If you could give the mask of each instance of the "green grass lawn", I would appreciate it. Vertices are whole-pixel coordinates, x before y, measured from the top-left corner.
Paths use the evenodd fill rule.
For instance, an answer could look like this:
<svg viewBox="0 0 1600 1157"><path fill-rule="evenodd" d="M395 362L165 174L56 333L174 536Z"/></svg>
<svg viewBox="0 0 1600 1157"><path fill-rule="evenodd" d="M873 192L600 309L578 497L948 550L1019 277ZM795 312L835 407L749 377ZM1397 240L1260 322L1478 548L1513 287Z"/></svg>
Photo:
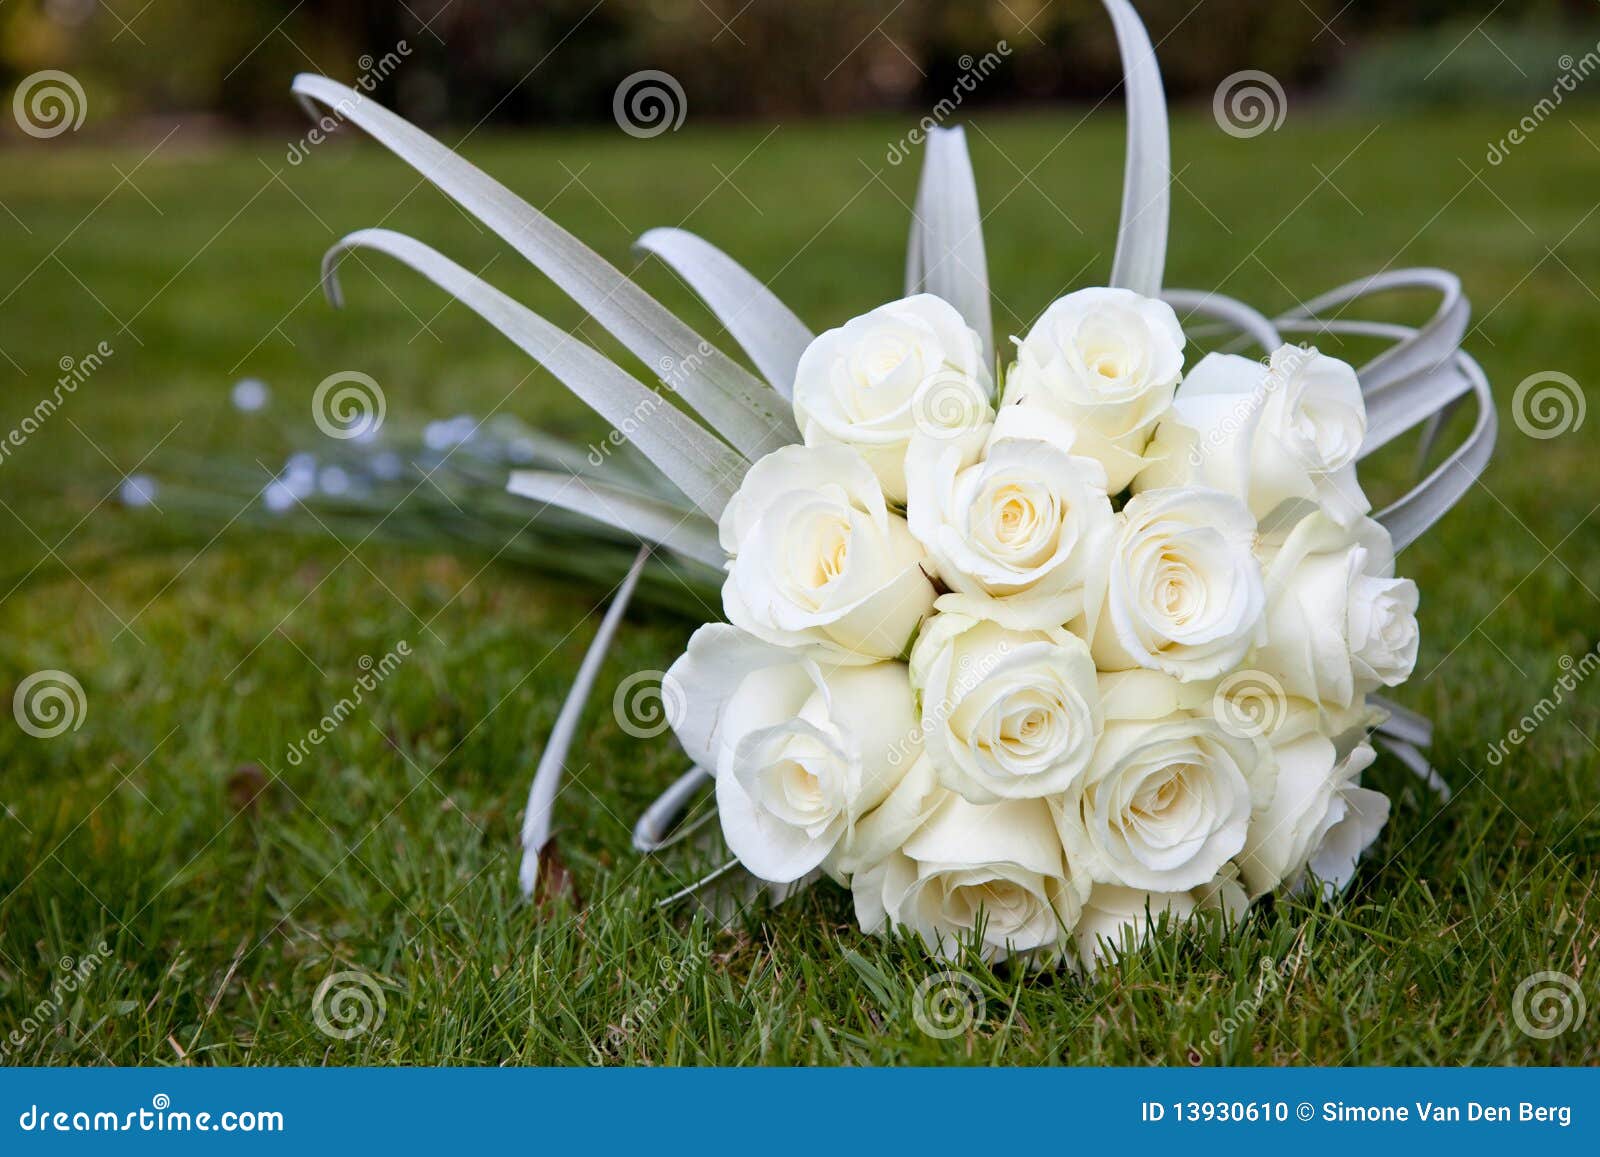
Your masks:
<svg viewBox="0 0 1600 1157"><path fill-rule="evenodd" d="M1595 1063L1600 1057L1596 869L1600 864L1600 687L1582 686L1498 766L1485 754L1600 635L1600 537L1594 517L1600 416L1551 441L1527 438L1510 419L1513 387L1531 373L1557 369L1595 391L1600 113L1562 111L1497 169L1481 159L1522 110L1376 123L1295 110L1279 133L1235 141L1198 112L1177 119L1170 285L1225 289L1273 311L1382 266L1439 265L1460 272L1477 309L1468 347L1486 366L1502 404L1501 448L1484 484L1400 562L1422 587L1423 656L1400 700L1437 720L1436 761L1457 791L1444 807L1388 756L1372 777L1395 801L1392 823L1342 902L1278 901L1224 942L1205 932L1174 936L1088 981L966 966L983 986L983 1015L964 1033L938 1040L916 1027L912 994L936 968L915 947L862 937L840 890L825 885L774 911L750 910L725 929L656 904L709 863L709 849L643 860L628 845L632 818L684 765L671 739L630 739L609 709L618 681L672 660L696 623L646 608L630 616L597 689L556 819L573 890L536 907L518 902L515 847L528 776L595 623L600 589L544 579L482 553L418 551L342 534L280 535L164 511L124 509L114 493L124 473L198 461L262 472L283 462L287 427L306 427L313 386L333 370L362 369L383 384L392 422L504 410L585 444L605 428L468 311L376 255L345 267L349 308L333 312L316 291L319 254L344 231L379 224L417 234L568 327L579 314L506 247L380 151L334 141L291 168L280 139L220 145L190 130L109 151L31 142L1 165L0 436L52 390L61 360L114 350L33 437L0 462L0 694L42 668L72 672L88 701L80 729L41 740L0 717L0 1041L10 1064L713 1063ZM470 139L464 153L627 269L630 240L652 225L684 224L738 256L818 331L898 295L915 166L883 161L903 122L705 128L692 122L679 133L641 142L614 131ZM1019 332L1060 292L1108 278L1121 178L1121 117L1110 104L1093 116L982 116L973 137L1001 335ZM1511 1010L1518 982L1545 970L1578 978L1590 1007L1586 1021L1547 1042L1518 1031ZM320 1032L312 1012L318 984L346 969L367 973L383 996L382 1023L346 1041ZM295 766L285 756L374 659L404 640L413 653L325 744ZM668 272L644 265L638 276L711 337L719 331ZM227 392L243 376L264 378L275 392L267 417L236 415ZM1368 484L1381 505L1409 477L1409 444L1375 462Z"/></svg>

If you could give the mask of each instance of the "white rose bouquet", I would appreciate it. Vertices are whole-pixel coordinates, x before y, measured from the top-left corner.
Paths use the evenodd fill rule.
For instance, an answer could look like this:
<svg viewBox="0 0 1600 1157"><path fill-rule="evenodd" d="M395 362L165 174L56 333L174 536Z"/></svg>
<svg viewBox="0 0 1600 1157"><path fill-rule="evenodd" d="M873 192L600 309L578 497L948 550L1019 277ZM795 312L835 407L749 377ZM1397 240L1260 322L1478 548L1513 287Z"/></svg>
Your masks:
<svg viewBox="0 0 1600 1157"><path fill-rule="evenodd" d="M789 885L819 868L852 890L863 930L913 929L940 955L974 942L987 957L1089 963L1145 933L1153 913L1232 909L1280 887L1342 888L1387 818L1388 800L1359 782L1372 757L1366 694L1406 680L1416 659L1416 586L1394 576L1391 535L1372 519L1349 465L1368 432L1354 369L1309 347L1283 345L1264 366L1239 358L1201 360L1196 388L1182 375L1185 335L1171 306L1125 289L1082 289L1053 304L1025 337L996 397L982 359L982 339L946 301L926 293L893 303L817 337L800 357L793 398L804 441L756 461L721 516L718 539L728 556L723 608L731 625L705 625L666 676L685 749L713 775L726 844L756 878ZM935 390L961 400L957 422L918 403ZM1208 438L1220 397L1235 413L1229 438ZM1221 373L1257 386L1219 392Z"/></svg>
<svg viewBox="0 0 1600 1157"><path fill-rule="evenodd" d="M1495 414L1483 371L1459 348L1469 313L1457 279L1439 270L1392 270L1322 295L1274 319L1218 293L1163 288L1171 170L1164 100L1151 42L1127 0L1106 0L1125 62L1129 158L1112 284L1061 296L997 359L975 178L959 128L930 132L908 255L906 296L816 336L758 280L709 243L678 229L652 230L639 241L703 298L761 376L717 349L622 273L520 198L387 110L320 76L295 81L301 99L334 107L408 161L548 275L646 366L682 406L421 242L383 229L353 233L330 253L324 270L331 296L338 256L365 247L408 264L481 315L603 416L643 459L573 451L550 438L541 468L512 473L510 491L588 521L596 536L643 546L613 600L543 753L525 814L523 887L532 890L562 772L596 670L649 560L718 583L725 622L702 626L663 680L660 705L694 765L639 820L634 843L651 852L702 784L711 779L723 836L738 865L783 892L825 875L849 889L863 931L912 930L934 952L1087 967L1150 936L1159 919L1234 913L1278 889L1342 889L1388 819L1388 800L1362 780L1380 744L1433 784L1427 721L1376 697L1409 677L1418 657L1417 586L1396 574L1396 557L1471 488L1493 450ZM1471 394L1479 413L1469 437L1408 494L1374 514L1356 474L1360 459L1422 425L1425 461L1445 412ZM1437 291L1437 314L1416 328L1346 316L1365 295L1399 289ZM1359 369L1315 347L1322 334L1392 343ZM1258 346L1264 357L1190 353L1200 317L1207 336Z"/></svg>

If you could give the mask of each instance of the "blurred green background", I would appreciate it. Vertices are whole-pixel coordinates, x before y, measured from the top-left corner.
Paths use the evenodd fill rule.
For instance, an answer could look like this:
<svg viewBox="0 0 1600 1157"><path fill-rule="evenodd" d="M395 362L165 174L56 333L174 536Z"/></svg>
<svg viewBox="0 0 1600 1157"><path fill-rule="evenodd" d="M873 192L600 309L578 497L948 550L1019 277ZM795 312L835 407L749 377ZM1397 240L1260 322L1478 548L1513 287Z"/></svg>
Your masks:
<svg viewBox="0 0 1600 1157"><path fill-rule="evenodd" d="M1109 275L1124 154L1110 27L1098 4L550 3L289 4L12 2L0 7L0 45L12 81L60 68L82 83L88 112L78 130L35 140L6 117L0 183L0 432L19 429L70 366L97 363L47 420L0 460L0 697L43 668L71 672L86 694L76 729L39 739L0 715L0 1037L7 1063L592 1063L611 1026L644 1020L606 1060L657 1063L1304 1063L1596 1062L1598 1013L1547 1041L1520 1032L1511 1005L1523 977L1557 970L1594 989L1600 690L1583 685L1507 760L1487 754L1600 636L1595 417L1547 440L1519 427L1511 398L1528 375L1559 370L1595 403L1600 114L1582 85L1496 166L1485 155L1596 41L1592 4L1142 3L1176 99L1170 284L1226 290L1273 312L1377 269L1433 264L1458 271L1476 308L1466 345L1485 365L1501 403L1501 445L1485 482L1399 563L1422 587L1423 655L1400 700L1437 720L1436 760L1457 794L1443 806L1387 756L1371 776L1396 801L1391 824L1344 902L1280 899L1231 941L1176 935L1088 981L1033 979L968 963L988 1002L971 1031L943 1041L918 1032L908 1002L932 966L914 947L862 938L835 887L723 930L653 905L714 860L714 848L643 860L629 849L631 819L683 766L671 741L626 735L610 707L628 675L666 667L709 606L632 613L597 688L556 823L571 886L534 907L515 898L515 845L527 780L594 626L601 590L512 566L511 542L426 546L233 501L199 512L173 500L179 478L270 479L315 434L311 391L332 370L359 368L383 383L392 433L458 414L507 414L585 445L606 428L474 315L376 256L345 264L346 310L327 307L316 280L320 254L348 230L379 224L417 235L600 348L617 349L523 261L405 167L348 131L287 161L306 131L286 93L293 72L315 68L349 81L404 39L414 49L376 91L573 231L715 340L726 337L676 278L628 249L647 227L681 224L728 250L819 331L898 295L917 167L885 156L952 86L961 55L1016 48L963 106L983 206L998 333L1019 333L1057 295ZM645 67L675 75L689 101L682 129L636 140L610 117L617 81ZM1218 83L1242 68L1269 71L1288 92L1282 126L1245 140L1222 130L1210 107ZM348 968L368 974L386 1003L377 1028L346 1041L318 1031L316 990ZM285 757L375 659L405 639L414 653L310 759ZM1380 506L1411 479L1409 441L1362 467ZM429 494L428 510L404 524L442 545L449 498ZM63 961L97 955L91 981L54 1004ZM1263 967L1292 958L1297 970L1268 1001L1254 999ZM229 402L240 380L266 383L267 407L246 414ZM1383 316L1420 320L1433 302L1394 300Z"/></svg>
<svg viewBox="0 0 1600 1157"><path fill-rule="evenodd" d="M12 0L0 9L0 79L16 80L46 67L68 70L94 91L98 130L145 118L213 113L222 127L281 123L293 112L284 100L283 77L309 68L346 81L403 42L410 52L384 95L390 106L422 124L542 124L604 120L618 80L642 68L667 71L683 85L695 116L747 119L923 109L950 93L964 55L979 57L1005 41L1006 65L971 96L979 107L1099 99L1120 77L1114 38L1099 4L1078 0L393 0ZM1241 69L1262 69L1301 95L1381 102L1467 103L1495 96L1540 95L1558 56L1600 40L1600 14L1592 0L1221 0L1145 0L1138 6L1155 42L1173 38L1161 61L1170 96L1208 98L1219 79Z"/></svg>

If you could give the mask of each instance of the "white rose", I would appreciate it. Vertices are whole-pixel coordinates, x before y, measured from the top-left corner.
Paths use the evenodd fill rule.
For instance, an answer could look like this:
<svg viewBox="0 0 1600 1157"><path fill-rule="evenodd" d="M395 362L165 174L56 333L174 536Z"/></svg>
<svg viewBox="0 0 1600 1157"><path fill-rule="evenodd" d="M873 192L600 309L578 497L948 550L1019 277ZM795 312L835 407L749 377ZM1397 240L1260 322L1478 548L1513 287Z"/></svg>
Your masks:
<svg viewBox="0 0 1600 1157"><path fill-rule="evenodd" d="M1388 818L1389 802L1381 793L1360 787L1360 775L1376 756L1359 725L1335 739L1321 732L1327 718L1312 704L1295 700L1283 723L1269 736L1278 769L1277 785L1269 806L1253 820L1239 864L1252 894L1259 895L1283 885L1295 891L1305 884L1308 867L1330 895L1347 886L1362 852L1372 843Z"/></svg>
<svg viewBox="0 0 1600 1157"><path fill-rule="evenodd" d="M1111 493L1122 491L1144 464L1144 452L1155 425L1168 408L1182 372L1184 336L1174 311L1166 303L1122 289L1092 288L1075 292L1055 301L1018 345L1018 356L1006 379L1005 404L1048 410L1069 421L1076 433L1071 452L1097 459L1104 466Z"/></svg>
<svg viewBox="0 0 1600 1157"><path fill-rule="evenodd" d="M953 306L935 296L922 294L884 305L812 340L797 365L793 397L797 422L807 445L841 444L858 450L880 479L885 493L898 504L906 498L905 453L912 436L920 430L947 439L983 428L992 417L993 380L978 337Z"/></svg>
<svg viewBox="0 0 1600 1157"><path fill-rule="evenodd" d="M948 792L928 819L903 846L880 863L854 874L852 885L858 922L865 932L881 932L892 926L914 929L933 953L953 958L964 941L983 929L979 950L986 960L999 961L1021 953L1050 958L1078 919L1087 884L1068 868L1046 804L1035 799L976 805Z"/></svg>
<svg viewBox="0 0 1600 1157"><path fill-rule="evenodd" d="M975 804L1061 793L1087 767L1102 727L1095 667L1086 645L1074 635L1010 631L995 623L957 614L939 614L927 623L911 652L912 683L919 700L921 737L941 784Z"/></svg>
<svg viewBox="0 0 1600 1157"><path fill-rule="evenodd" d="M1101 699L1108 719L1088 770L1054 803L1062 839L1072 864L1094 881L1159 892L1185 891L1211 881L1244 845L1251 815L1270 799L1272 768L1264 743L1228 734L1215 719L1182 711L1183 688L1173 680L1153 673L1137 672L1106 676Z"/></svg>
<svg viewBox="0 0 1600 1157"><path fill-rule="evenodd" d="M1355 462L1366 434L1366 412L1356 371L1346 363L1307 347L1285 345L1272 354L1268 367L1236 355L1210 354L1191 370L1177 391L1171 410L1159 426L1147 454L1152 463L1135 483L1135 490L1195 484L1227 491L1245 500L1256 517L1264 522L1279 505L1299 499L1316 503L1345 526L1371 509L1357 479Z"/></svg>
<svg viewBox="0 0 1600 1157"><path fill-rule="evenodd" d="M1254 553L1256 522L1239 499L1219 491L1203 489L1150 490L1131 498L1118 517L1118 529L1112 544L1106 601L1094 638L1094 655L1102 671L1138 666L1160 670L1184 680L1212 678L1237 665L1256 640L1265 600L1261 570Z"/></svg>
<svg viewBox="0 0 1600 1157"><path fill-rule="evenodd" d="M1417 658L1419 631L1416 618L1419 591L1412 580L1395 578L1392 539L1380 523L1363 518L1346 530L1321 513L1313 513L1294 525L1281 540L1265 544L1267 601L1264 641L1251 664L1278 678L1288 694L1330 706L1347 707L1381 686L1396 686L1409 678Z"/></svg>
<svg viewBox="0 0 1600 1157"><path fill-rule="evenodd" d="M754 876L772 882L794 881L821 865L836 871L850 851L858 821L888 798L916 760L911 692L904 664L823 668L807 658L717 623L700 627L666 677L686 708L674 730L695 764L714 771L719 817L728 847ZM909 750L911 759L890 757Z"/></svg>
<svg viewBox="0 0 1600 1157"><path fill-rule="evenodd" d="M774 644L811 648L825 661L864 663L901 656L922 618L930 611L936 593L922 568L924 553L902 519L888 510L876 478L857 454L842 447L787 446L754 463L723 515L719 527L723 547L733 556L723 591L724 609L731 623Z"/></svg>
<svg viewBox="0 0 1600 1157"><path fill-rule="evenodd" d="M1153 892L1108 884L1095 884L1084 904L1080 921L1074 933L1079 964L1088 971L1123 953L1136 951L1146 944L1164 912L1173 925L1185 923L1198 912L1215 911L1231 921L1241 918L1248 906L1248 899L1236 881L1237 869L1229 863L1214 881L1184 892Z"/></svg>
<svg viewBox="0 0 1600 1157"><path fill-rule="evenodd" d="M918 437L908 458L908 525L924 546L937 575L952 593L942 596L938 609L991 618L1017 630L1058 628L1082 615L1091 623L1098 612L1105 582L1105 559L1114 524L1103 468L1093 459L1071 456L1059 445L1044 440L1037 427L1016 429L1013 422L1028 415L1010 406L1001 415L983 460L969 464L961 448L946 440Z"/></svg>

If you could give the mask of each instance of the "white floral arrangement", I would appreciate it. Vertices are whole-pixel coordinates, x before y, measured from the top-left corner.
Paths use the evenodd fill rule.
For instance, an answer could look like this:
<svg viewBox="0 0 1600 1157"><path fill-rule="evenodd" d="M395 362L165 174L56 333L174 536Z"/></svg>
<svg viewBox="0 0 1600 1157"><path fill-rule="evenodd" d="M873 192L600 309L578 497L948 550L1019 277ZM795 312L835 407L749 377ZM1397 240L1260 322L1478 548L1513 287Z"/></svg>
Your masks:
<svg viewBox="0 0 1600 1157"><path fill-rule="evenodd" d="M1092 961L1164 911L1180 917L1213 905L1232 912L1281 887L1343 888L1388 817L1388 799L1360 782L1375 754L1366 732L1381 716L1366 695L1406 680L1417 658L1416 584L1394 576L1394 545L1355 480L1354 463L1368 429L1356 370L1307 346L1282 345L1267 362L1211 353L1183 375L1185 336L1172 306L1125 289L1088 288L1058 299L1021 340L997 400L979 336L943 298L923 293L881 307L817 337L798 359L792 400L803 440L755 461L719 519L719 543L728 556L722 623L702 626L667 676L678 738L696 765L712 771L722 834L736 858L758 880L793 884L819 869L850 888L862 930L914 929L939 954L976 942L985 956Z"/></svg>
<svg viewBox="0 0 1600 1157"><path fill-rule="evenodd" d="M1440 270L1393 270L1329 292L1273 319L1220 293L1163 288L1171 171L1165 106L1152 46L1127 0L1106 0L1125 63L1129 155L1111 287L1082 289L1055 300L1020 338L1008 365L995 358L977 189L961 129L929 134L907 260L907 296L816 336L756 278L708 243L679 229L653 229L639 241L702 296L761 376L717 349L579 240L412 125L332 80L303 75L294 90L366 129L526 256L659 377L684 408L423 243L383 229L352 233L324 262L330 297L340 254L367 247L408 264L480 314L610 422L654 466L646 478L623 462L559 453L563 467L512 473L509 490L645 545L613 598L538 765L525 817L522 886L532 891L567 755L602 658L653 554L718 577L726 622L701 626L661 684L667 717L693 765L639 820L635 846L652 852L709 779L725 841L736 864L784 894L825 874L849 888L864 932L914 931L934 953L1087 967L1147 937L1157 920L1216 910L1230 919L1273 892L1344 888L1388 819L1389 800L1362 780L1380 744L1437 790L1449 791L1427 763L1430 724L1375 694L1408 679L1418 657L1417 586L1395 574L1395 558L1469 490L1493 451L1495 414L1483 371L1459 347L1469 311L1456 278ZM1404 497L1375 514L1357 478L1358 461L1418 426L1425 461L1446 415L1471 395L1479 411L1468 437ZM1417 328L1344 316L1368 294L1420 288L1442 298L1434 317ZM1390 347L1359 368L1284 335L1380 338ZM1187 363L1186 322L1199 317L1208 336L1261 348L1262 360L1220 351Z"/></svg>

